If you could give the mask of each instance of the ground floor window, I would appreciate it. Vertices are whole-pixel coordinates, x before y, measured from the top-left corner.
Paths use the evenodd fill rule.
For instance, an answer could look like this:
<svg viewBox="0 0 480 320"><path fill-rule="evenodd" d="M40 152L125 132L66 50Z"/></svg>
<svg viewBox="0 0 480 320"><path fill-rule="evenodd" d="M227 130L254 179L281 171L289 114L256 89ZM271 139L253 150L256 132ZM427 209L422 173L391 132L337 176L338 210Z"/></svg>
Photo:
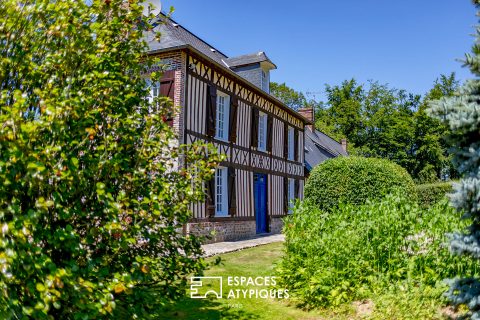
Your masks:
<svg viewBox="0 0 480 320"><path fill-rule="evenodd" d="M216 169L215 180L215 216L228 216L228 168L220 167Z"/></svg>
<svg viewBox="0 0 480 320"><path fill-rule="evenodd" d="M289 178L288 181L288 188L287 192L288 198L288 213L292 213L292 209L294 205L295 199L295 179Z"/></svg>

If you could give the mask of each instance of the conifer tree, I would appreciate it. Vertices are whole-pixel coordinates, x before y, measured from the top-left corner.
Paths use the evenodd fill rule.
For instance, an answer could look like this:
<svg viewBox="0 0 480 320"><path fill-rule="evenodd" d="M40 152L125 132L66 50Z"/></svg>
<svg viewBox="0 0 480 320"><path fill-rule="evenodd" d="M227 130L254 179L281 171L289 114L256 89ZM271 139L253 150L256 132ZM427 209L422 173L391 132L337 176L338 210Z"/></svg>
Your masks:
<svg viewBox="0 0 480 320"><path fill-rule="evenodd" d="M454 149L453 161L463 179L454 186L455 190L451 197L451 203L458 210L464 212L464 218L473 221L468 229L462 233L452 234L450 247L453 253L461 255L469 255L475 259L480 259L480 129L480 26L476 26L476 41L472 48L472 53L466 55L464 63L472 72L475 78L464 83L454 96L442 98L431 103L429 113L448 124L452 130L449 140ZM474 277L458 279L450 281L450 289L447 294L454 305L467 305L470 311L469 316L473 319L480 319L480 280ZM474 4L480 11L480 0L475 0ZM476 15L480 16L480 12Z"/></svg>

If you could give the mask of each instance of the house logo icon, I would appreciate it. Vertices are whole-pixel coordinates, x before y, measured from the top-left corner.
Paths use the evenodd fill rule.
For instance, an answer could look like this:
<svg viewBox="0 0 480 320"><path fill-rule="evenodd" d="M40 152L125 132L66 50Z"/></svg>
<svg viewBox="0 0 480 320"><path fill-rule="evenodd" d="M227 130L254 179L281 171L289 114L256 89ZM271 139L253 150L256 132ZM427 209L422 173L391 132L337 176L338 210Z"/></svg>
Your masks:
<svg viewBox="0 0 480 320"><path fill-rule="evenodd" d="M211 295L212 295L218 299L222 299L222 277L203 277L198 276L190 278L191 282L190 289L190 297L193 299L204 299ZM218 287L220 289L214 289Z"/></svg>

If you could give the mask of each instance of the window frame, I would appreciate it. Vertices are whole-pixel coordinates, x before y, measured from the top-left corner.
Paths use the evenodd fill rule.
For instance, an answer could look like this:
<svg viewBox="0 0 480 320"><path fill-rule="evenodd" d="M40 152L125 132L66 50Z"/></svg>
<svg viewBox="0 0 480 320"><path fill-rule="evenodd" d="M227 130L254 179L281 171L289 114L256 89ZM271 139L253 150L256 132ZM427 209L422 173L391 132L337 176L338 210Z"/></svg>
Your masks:
<svg viewBox="0 0 480 320"><path fill-rule="evenodd" d="M229 141L230 119L230 96L227 94L218 90L217 89L216 106L215 132L215 139L225 141ZM220 105L220 102L223 98L223 105ZM221 121L223 124L222 128L220 128ZM221 111L221 107L224 108L222 112ZM224 115L220 118L221 113ZM218 134L222 131L222 135Z"/></svg>
<svg viewBox="0 0 480 320"><path fill-rule="evenodd" d="M229 217L228 189L228 167L217 167L215 173L215 178L214 176L215 182L215 217ZM219 209L219 200L221 201L220 204L221 207ZM221 184L219 186L219 178ZM218 194L220 190L220 195Z"/></svg>
<svg viewBox="0 0 480 320"><path fill-rule="evenodd" d="M287 187L287 195L288 203L287 201L288 208L288 212L290 215L293 211L293 209L295 202L296 197L295 196L295 179L291 178L288 178Z"/></svg>
<svg viewBox="0 0 480 320"><path fill-rule="evenodd" d="M160 96L160 81L151 81L153 80L149 77L147 77L143 79L145 79L146 87L148 90L149 95L148 96L148 100L149 104L153 105L153 103L154 99ZM154 93L156 88L156 96Z"/></svg>
<svg viewBox="0 0 480 320"><path fill-rule="evenodd" d="M288 125L287 136L287 142L288 146L287 159L293 161L295 161L295 140L294 142L295 136L295 130L293 127L289 126Z"/></svg>
<svg viewBox="0 0 480 320"><path fill-rule="evenodd" d="M258 139L257 150L265 152L267 151L268 138L268 116L267 114L263 112L259 112L258 129L257 137ZM262 135L263 133L263 138L261 139Z"/></svg>

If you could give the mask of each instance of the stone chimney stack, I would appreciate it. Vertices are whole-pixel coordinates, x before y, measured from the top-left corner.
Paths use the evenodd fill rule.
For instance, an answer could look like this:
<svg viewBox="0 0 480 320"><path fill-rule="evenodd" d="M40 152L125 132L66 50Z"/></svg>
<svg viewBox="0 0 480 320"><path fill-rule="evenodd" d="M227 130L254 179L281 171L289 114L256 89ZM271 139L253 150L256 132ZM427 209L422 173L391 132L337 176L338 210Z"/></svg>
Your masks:
<svg viewBox="0 0 480 320"><path fill-rule="evenodd" d="M346 153L347 151L347 140L348 139L345 138L341 139L342 150L343 149Z"/></svg>
<svg viewBox="0 0 480 320"><path fill-rule="evenodd" d="M315 121L314 108L311 106L306 106L308 107L300 108L298 111L298 113L308 120L312 122L314 124L310 124L306 126L313 132L315 129L315 124L314 126Z"/></svg>

